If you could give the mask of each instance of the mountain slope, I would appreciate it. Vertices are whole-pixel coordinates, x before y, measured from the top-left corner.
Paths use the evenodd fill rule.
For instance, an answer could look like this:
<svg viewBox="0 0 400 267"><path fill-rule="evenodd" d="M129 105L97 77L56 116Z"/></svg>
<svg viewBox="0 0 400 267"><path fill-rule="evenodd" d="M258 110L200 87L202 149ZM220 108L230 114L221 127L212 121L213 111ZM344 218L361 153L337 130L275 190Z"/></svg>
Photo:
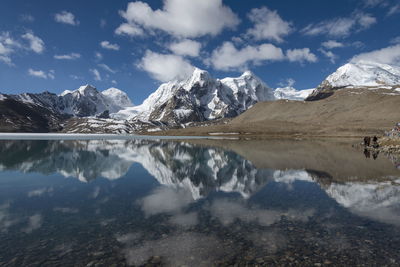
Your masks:
<svg viewBox="0 0 400 267"><path fill-rule="evenodd" d="M62 123L66 118L66 117L42 106L32 103L26 103L1 95L0 96L0 132L50 132L62 130Z"/></svg>
<svg viewBox="0 0 400 267"><path fill-rule="evenodd" d="M343 65L325 79L306 100L318 100L332 95L333 91L345 88L357 88L374 89L378 88L391 89L396 93L400 93L400 71L400 67L385 64L364 61L352 62Z"/></svg>
<svg viewBox="0 0 400 267"><path fill-rule="evenodd" d="M237 78L227 78L220 80L212 78L208 72L199 69L195 69L191 77L183 81L176 81L163 84L140 105L138 106L126 109L111 115L113 118L133 120L152 121L156 121L164 123L171 126L175 126L193 122L198 122L236 116L245 111L259 101L274 100L272 90L268 87L258 78L250 72L246 72L241 76Z"/></svg>
<svg viewBox="0 0 400 267"><path fill-rule="evenodd" d="M390 130L394 124L398 122L400 117L400 95L393 95L391 90L380 89L380 90L350 89L335 91L331 97L315 101L295 101L283 100L258 103L250 109L234 119L226 125L221 125L206 127L189 128L175 131L171 131L165 134L178 135L207 135L215 133L235 133L261 135L272 135L276 136L289 135L312 135L335 136L357 136L371 134L381 134L385 131Z"/></svg>

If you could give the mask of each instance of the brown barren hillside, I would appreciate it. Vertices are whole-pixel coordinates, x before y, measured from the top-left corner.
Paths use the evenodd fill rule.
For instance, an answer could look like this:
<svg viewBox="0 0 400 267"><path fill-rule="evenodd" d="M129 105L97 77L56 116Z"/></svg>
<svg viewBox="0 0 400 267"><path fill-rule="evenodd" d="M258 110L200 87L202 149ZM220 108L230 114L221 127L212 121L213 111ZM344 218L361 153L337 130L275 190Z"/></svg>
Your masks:
<svg viewBox="0 0 400 267"><path fill-rule="evenodd" d="M284 135L291 136L295 135L316 136L359 136L367 134L382 134L387 130L391 129L395 123L400 122L400 94L393 93L393 90L377 89L344 89L336 91L331 97L316 101L291 101L285 100L265 102L258 103L250 109L225 125L217 125L206 127L197 127L168 131L167 134L176 135L223 135L227 134L258 135L280 136Z"/></svg>

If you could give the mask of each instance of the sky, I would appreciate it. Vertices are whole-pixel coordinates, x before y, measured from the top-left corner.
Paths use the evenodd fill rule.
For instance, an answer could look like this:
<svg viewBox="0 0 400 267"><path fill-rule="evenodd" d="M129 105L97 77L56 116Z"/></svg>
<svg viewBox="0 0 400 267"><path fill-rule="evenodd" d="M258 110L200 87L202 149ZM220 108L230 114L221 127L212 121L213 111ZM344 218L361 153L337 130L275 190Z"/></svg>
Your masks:
<svg viewBox="0 0 400 267"><path fill-rule="evenodd" d="M342 65L356 60L371 60L400 66L400 0L340 0L332 1L310 0L151 0L147 1L99 0L24 0L2 0L0 11L0 92L11 94L50 91L58 94L65 90L73 90L84 84L91 84L100 90L115 87L127 92L134 104L139 104L163 82L183 79L190 75L194 67L206 70L215 78L236 77L249 69L272 88L291 85L300 90L316 87L323 79Z"/></svg>

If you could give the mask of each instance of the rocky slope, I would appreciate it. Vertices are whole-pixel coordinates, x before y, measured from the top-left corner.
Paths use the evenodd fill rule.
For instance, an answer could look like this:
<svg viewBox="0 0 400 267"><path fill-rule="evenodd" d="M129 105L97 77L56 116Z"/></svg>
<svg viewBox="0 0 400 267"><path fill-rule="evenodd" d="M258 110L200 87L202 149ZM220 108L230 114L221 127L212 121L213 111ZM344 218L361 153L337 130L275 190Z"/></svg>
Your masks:
<svg viewBox="0 0 400 267"><path fill-rule="evenodd" d="M31 93L25 93L17 95L10 95L0 94L0 132L56 132L63 129L67 120L71 117L77 117L82 118L99 116L105 119L108 118L110 112L117 112L122 109L133 105L127 94L118 89L113 88L100 92L94 87L89 85L85 85L74 91L65 91L59 95L48 92L35 94ZM112 122L112 125L103 132L116 129L116 133L120 133L120 127L115 126L121 124L120 122Z"/></svg>
<svg viewBox="0 0 400 267"><path fill-rule="evenodd" d="M190 78L183 81L176 81L163 84L140 105L123 110L110 116L117 119L125 119L133 121L155 121L163 123L169 126L179 126L194 122L198 122L219 119L227 117L234 117L242 113L252 106L257 102L275 99L271 88L270 88L251 72L246 72L238 78L226 78L221 80L212 78L208 72L196 68Z"/></svg>

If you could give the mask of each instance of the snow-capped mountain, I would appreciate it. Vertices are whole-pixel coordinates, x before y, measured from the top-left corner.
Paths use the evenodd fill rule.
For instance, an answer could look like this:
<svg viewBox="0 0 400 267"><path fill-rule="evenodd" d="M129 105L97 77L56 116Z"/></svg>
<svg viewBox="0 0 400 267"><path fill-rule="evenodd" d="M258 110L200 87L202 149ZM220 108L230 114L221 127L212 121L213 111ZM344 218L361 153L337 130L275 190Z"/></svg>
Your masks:
<svg viewBox="0 0 400 267"><path fill-rule="evenodd" d="M314 89L297 90L294 88L290 86L286 86L288 87L278 88L276 88L274 92L274 94L275 98L279 100L279 99L296 100L301 101L305 99L312 93Z"/></svg>
<svg viewBox="0 0 400 267"><path fill-rule="evenodd" d="M64 105L59 112L74 115L80 117L84 117L97 115L102 113L107 110L111 113L115 113L124 108L132 106L132 103L127 94L120 90L115 88L111 88L104 91L100 92L94 87L90 85L85 85L73 91L64 91L59 97L61 98Z"/></svg>
<svg viewBox="0 0 400 267"><path fill-rule="evenodd" d="M335 90L345 88L376 88L393 89L395 92L399 91L398 87L400 87L400 67L380 63L365 61L360 61L356 62L351 62L344 65L339 68L325 79L314 91L309 97L313 99L319 99L318 95L326 94Z"/></svg>
<svg viewBox="0 0 400 267"><path fill-rule="evenodd" d="M112 114L111 117L119 119L150 121L157 121L165 123L169 125L179 125L192 122L197 122L236 116L245 111L259 101L274 100L275 98L271 89L257 77L249 71L237 78L226 78L221 80L212 78L208 72L196 68L190 77L183 81L174 81L163 84L140 105L122 110L116 114Z"/></svg>
<svg viewBox="0 0 400 267"><path fill-rule="evenodd" d="M117 111L133 105L127 94L120 90L115 88L111 88L104 91L100 92L94 87L90 85L85 85L73 91L66 90L59 95L47 92L35 94L29 93L25 93L17 95L8 95L8 97L20 102L34 104L49 109L54 112L62 114L66 114L81 117L86 117L98 115L108 110L110 113L119 112Z"/></svg>

